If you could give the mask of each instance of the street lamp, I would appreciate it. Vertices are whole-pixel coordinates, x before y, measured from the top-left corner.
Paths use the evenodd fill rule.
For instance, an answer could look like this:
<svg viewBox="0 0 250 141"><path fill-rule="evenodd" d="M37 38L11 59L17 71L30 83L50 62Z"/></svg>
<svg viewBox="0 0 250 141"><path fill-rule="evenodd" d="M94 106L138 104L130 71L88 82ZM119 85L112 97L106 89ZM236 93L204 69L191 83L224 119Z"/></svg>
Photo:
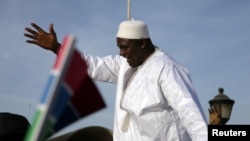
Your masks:
<svg viewBox="0 0 250 141"><path fill-rule="evenodd" d="M228 96L223 93L224 91L223 87L218 89L219 93L219 94L215 96L212 100L209 101L210 106L217 106L221 109L219 109L221 113L220 119L220 123L218 124L222 125L225 125L226 123L230 118L231 112L233 107L234 101L235 100L231 100Z"/></svg>

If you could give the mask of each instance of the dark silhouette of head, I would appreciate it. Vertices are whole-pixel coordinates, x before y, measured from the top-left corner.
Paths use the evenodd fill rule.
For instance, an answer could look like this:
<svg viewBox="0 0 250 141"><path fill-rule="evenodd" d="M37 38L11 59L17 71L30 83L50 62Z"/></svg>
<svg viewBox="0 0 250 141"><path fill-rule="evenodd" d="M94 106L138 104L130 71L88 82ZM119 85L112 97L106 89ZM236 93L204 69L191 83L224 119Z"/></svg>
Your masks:
<svg viewBox="0 0 250 141"><path fill-rule="evenodd" d="M3 112L5 113L0 113L0 141L21 141L23 140L30 125L28 121L24 116L16 114L9 113L7 112Z"/></svg>

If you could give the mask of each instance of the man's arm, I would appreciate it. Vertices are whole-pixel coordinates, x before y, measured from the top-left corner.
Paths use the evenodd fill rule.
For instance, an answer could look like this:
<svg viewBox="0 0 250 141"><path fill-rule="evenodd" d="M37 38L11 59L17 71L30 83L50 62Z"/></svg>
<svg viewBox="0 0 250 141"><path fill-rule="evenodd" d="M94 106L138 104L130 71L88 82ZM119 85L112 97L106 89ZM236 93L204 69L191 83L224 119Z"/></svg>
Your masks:
<svg viewBox="0 0 250 141"><path fill-rule="evenodd" d="M180 67L178 67L174 65L170 65L163 69L164 70L161 77L161 88L165 96L169 103L176 112L179 117L181 121L181 123L186 129L189 134L190 138L191 136L192 141L206 141L207 139L207 124L206 120L205 115L200 104L199 100L193 85L191 81L191 79L188 73Z"/></svg>

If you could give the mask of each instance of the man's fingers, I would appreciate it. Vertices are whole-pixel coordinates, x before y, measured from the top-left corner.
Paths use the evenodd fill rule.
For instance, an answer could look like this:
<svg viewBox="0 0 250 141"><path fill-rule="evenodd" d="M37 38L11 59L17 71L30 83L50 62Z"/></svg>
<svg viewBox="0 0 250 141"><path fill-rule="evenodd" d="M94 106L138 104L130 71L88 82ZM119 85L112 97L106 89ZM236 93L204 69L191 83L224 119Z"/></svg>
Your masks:
<svg viewBox="0 0 250 141"><path fill-rule="evenodd" d="M56 34L53 28L53 24L50 24L50 25L49 29L51 34L55 35Z"/></svg>
<svg viewBox="0 0 250 141"><path fill-rule="evenodd" d="M210 106L211 113L212 112L216 112L216 108L215 110L214 106Z"/></svg>
<svg viewBox="0 0 250 141"><path fill-rule="evenodd" d="M220 105L216 104L211 106L210 105L210 109L216 112L220 112Z"/></svg>
<svg viewBox="0 0 250 141"><path fill-rule="evenodd" d="M208 110L210 114L212 112L209 108Z"/></svg>
<svg viewBox="0 0 250 141"><path fill-rule="evenodd" d="M35 35L39 34L35 31L29 28L25 28L25 30L34 35Z"/></svg>
<svg viewBox="0 0 250 141"><path fill-rule="evenodd" d="M220 113L220 105L215 105L214 108L216 112Z"/></svg>
<svg viewBox="0 0 250 141"><path fill-rule="evenodd" d="M31 23L31 24L36 30L40 32L44 32L43 29L34 23Z"/></svg>
<svg viewBox="0 0 250 141"><path fill-rule="evenodd" d="M28 37L32 39L36 40L36 36L34 35L29 34L25 33L24 32L24 36Z"/></svg>
<svg viewBox="0 0 250 141"><path fill-rule="evenodd" d="M37 41L33 40L26 40L27 43L29 43L33 44L38 45Z"/></svg>
<svg viewBox="0 0 250 141"><path fill-rule="evenodd" d="M219 110L220 110L220 105L216 105L216 109Z"/></svg>

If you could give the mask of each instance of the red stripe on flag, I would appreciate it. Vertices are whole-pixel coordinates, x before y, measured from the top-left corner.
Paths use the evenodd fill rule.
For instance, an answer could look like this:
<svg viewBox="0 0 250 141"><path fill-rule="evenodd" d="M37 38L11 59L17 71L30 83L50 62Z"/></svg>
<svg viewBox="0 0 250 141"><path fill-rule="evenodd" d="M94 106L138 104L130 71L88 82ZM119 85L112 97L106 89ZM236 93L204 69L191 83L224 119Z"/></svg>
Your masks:
<svg viewBox="0 0 250 141"><path fill-rule="evenodd" d="M92 80L88 75L87 70L87 65L79 52L75 49L74 49L71 61L70 62L64 79L67 84L71 89L73 94L71 101L74 106L76 110L81 116L85 116L98 110L105 107L105 104L97 88Z"/></svg>
<svg viewBox="0 0 250 141"><path fill-rule="evenodd" d="M63 57L66 55L63 55L67 52L65 52L66 48L68 48L71 46L67 46L67 44L70 40L70 37L68 36L66 36L63 40L62 44L58 53L57 58L53 66L54 71L55 70L60 69L60 66L63 65L64 61L63 63Z"/></svg>
<svg viewBox="0 0 250 141"><path fill-rule="evenodd" d="M64 81L66 82L73 92L74 94L76 89L81 86L81 81L88 75L87 72L87 65L81 56L81 54L75 49L74 49L72 57L69 64L68 69L65 76Z"/></svg>
<svg viewBox="0 0 250 141"><path fill-rule="evenodd" d="M72 102L72 103L77 110L81 116L82 117L83 117L103 108L106 106L100 94L93 81L88 77L90 76L86 76L82 81L81 83L81 87L75 90L75 93L71 100Z"/></svg>

